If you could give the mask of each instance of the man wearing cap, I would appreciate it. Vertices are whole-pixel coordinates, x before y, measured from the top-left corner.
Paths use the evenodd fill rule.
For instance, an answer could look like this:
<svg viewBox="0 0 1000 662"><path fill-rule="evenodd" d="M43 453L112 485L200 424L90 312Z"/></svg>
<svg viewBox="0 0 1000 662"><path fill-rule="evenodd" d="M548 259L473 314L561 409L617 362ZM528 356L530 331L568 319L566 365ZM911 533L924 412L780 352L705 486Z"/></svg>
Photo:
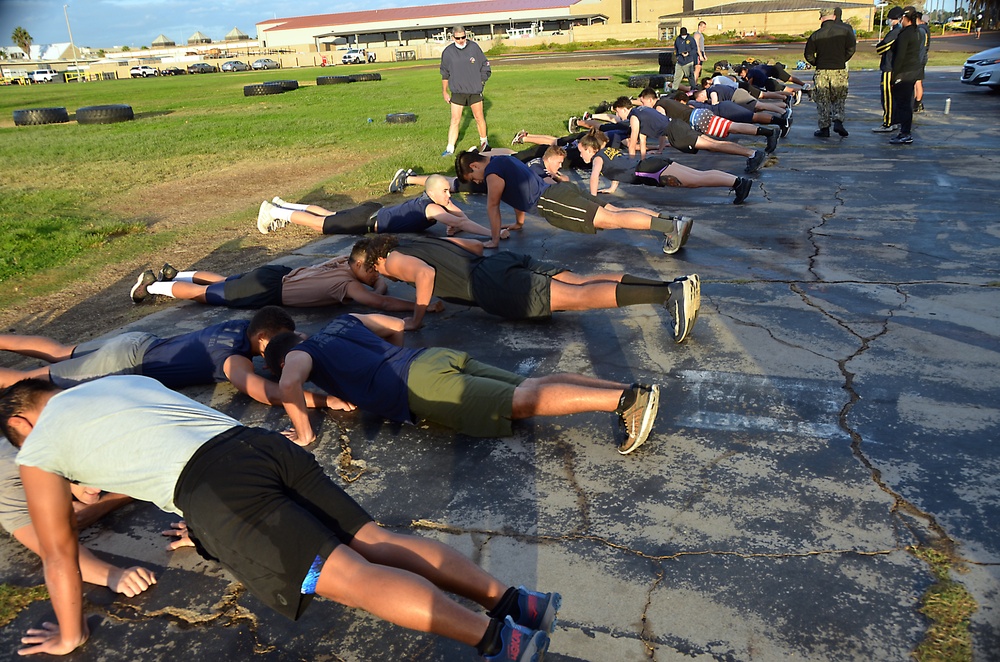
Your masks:
<svg viewBox="0 0 1000 662"><path fill-rule="evenodd" d="M698 48L694 39L689 35L686 27L681 27L674 43L675 53L675 69L673 79L673 86L676 90L681 84L682 79L686 77L693 88L697 82L694 76L694 67L698 60Z"/></svg>
<svg viewBox="0 0 1000 662"><path fill-rule="evenodd" d="M488 151L487 127L484 113L483 98L484 86L491 74L490 63L478 44L468 38L466 29L462 26L455 26L452 31L453 43L446 47L442 53L440 68L443 96L451 110L448 143L441 157L450 156L454 153L458 136L462 114L465 107L470 107L478 130L480 141L480 151Z"/></svg>
<svg viewBox="0 0 1000 662"><path fill-rule="evenodd" d="M843 137L850 135L844 126L846 100L848 93L848 73L846 65L856 51L856 39L853 31L846 23L836 20L835 12L825 13L820 17L821 27L810 35L804 49L804 58L815 67L813 99L816 103L819 129L813 135L824 138L830 136L830 126L832 121L834 131Z"/></svg>
<svg viewBox="0 0 1000 662"><path fill-rule="evenodd" d="M902 28L899 21L902 15L902 8L895 6L889 10L886 18L889 22L890 29L876 46L876 53L881 55L880 66L881 77L880 82L880 94L883 113L882 124L871 131L878 133L888 133L898 129L892 122L891 74L892 70L892 47Z"/></svg>
<svg viewBox="0 0 1000 662"><path fill-rule="evenodd" d="M911 144L913 140L911 134L915 82L923 77L923 65L921 61L921 47L923 36L916 24L917 11L912 5L903 8L901 20L902 28L892 47L892 124L899 124L899 133L889 140L890 144Z"/></svg>

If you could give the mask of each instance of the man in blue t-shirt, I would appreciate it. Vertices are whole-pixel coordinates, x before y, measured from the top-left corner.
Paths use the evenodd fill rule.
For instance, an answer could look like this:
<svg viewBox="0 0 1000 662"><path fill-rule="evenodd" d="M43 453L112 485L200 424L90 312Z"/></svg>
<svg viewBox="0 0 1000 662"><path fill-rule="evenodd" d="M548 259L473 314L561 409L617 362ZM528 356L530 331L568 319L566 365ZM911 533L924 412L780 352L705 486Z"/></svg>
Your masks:
<svg viewBox="0 0 1000 662"><path fill-rule="evenodd" d="M295 329L295 322L283 309L269 305L257 312L251 320L230 320L182 335L165 338L142 332L131 332L74 345L65 345L53 339L39 336L0 335L0 349L48 361L50 365L26 371L0 368L0 389L27 378L37 378L50 381L60 388L67 388L108 375L138 374L150 377L173 389L228 381L239 391L264 404L279 404L278 384L255 373L251 357L262 355L261 339ZM310 407L343 408L343 402L320 394L307 393L307 402Z"/></svg>
<svg viewBox="0 0 1000 662"><path fill-rule="evenodd" d="M664 234L663 252L669 254L677 252L686 242L693 224L692 220L637 207L625 208L616 207L589 194L570 182L547 184L525 164L510 156L489 156L474 152L463 152L456 159L456 176L462 181L486 182L487 190L487 207L492 239L483 245L487 248L498 247L501 230L520 231L523 227L525 213L537 211L547 222L560 229L589 234L605 229L650 230ZM502 226L500 207L501 200L515 209L515 224L506 227Z"/></svg>
<svg viewBox="0 0 1000 662"><path fill-rule="evenodd" d="M305 341L295 333L283 333L265 341L265 358L268 368L280 378L280 393L293 427L285 435L300 445L310 445L316 438L303 401L303 386L308 380L352 405L399 423L412 423L422 418L474 437L499 437L512 435L512 420L593 411L615 412L626 433L617 450L628 455L647 439L657 412L659 387L635 384L631 386L570 373L528 378L476 361L463 352L444 348L410 349L402 347L404 320L379 314L348 314L334 319L328 326Z"/></svg>

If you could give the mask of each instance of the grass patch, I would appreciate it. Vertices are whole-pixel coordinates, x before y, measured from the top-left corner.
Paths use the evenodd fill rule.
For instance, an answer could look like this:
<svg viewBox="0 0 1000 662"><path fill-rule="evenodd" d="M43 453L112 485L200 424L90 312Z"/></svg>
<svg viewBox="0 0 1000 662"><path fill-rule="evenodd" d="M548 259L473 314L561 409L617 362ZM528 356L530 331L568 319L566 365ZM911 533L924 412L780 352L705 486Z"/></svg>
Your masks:
<svg viewBox="0 0 1000 662"><path fill-rule="evenodd" d="M18 587L0 583L0 627L6 626L16 617L18 613L34 602L48 599L49 595L44 585L32 587Z"/></svg>
<svg viewBox="0 0 1000 662"><path fill-rule="evenodd" d="M923 594L919 611L932 621L923 640L914 652L914 658L920 662L968 662L973 659L972 640L969 628L971 615L978 609L976 602L962 584L951 579L951 570L961 571L950 556L931 547L910 546L909 551L928 565L936 580Z"/></svg>

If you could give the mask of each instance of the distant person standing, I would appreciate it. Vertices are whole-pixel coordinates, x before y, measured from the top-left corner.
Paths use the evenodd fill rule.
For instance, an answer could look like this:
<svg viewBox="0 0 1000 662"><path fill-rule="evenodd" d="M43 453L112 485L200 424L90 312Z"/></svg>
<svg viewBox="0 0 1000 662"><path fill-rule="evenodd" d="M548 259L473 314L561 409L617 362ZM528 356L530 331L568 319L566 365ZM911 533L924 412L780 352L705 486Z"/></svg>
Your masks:
<svg viewBox="0 0 1000 662"><path fill-rule="evenodd" d="M700 81L700 77L703 63L707 61L707 55L705 51L705 38L704 31L707 26L706 21L700 21L696 32L691 35L695 42L697 53L697 58L694 67L694 71L692 83L692 88L694 85L694 81Z"/></svg>
<svg viewBox="0 0 1000 662"><path fill-rule="evenodd" d="M977 15L976 26L976 40L980 39L983 23L983 14L981 13Z"/></svg>
<svg viewBox="0 0 1000 662"><path fill-rule="evenodd" d="M880 89L883 114L881 125L871 130L877 133L889 133L899 128L892 124L892 98L891 94L892 86L892 47L902 28L900 21L902 14L902 7L892 7L887 14L887 18L889 29L885 36L876 44L876 53L881 56L880 65Z"/></svg>
<svg viewBox="0 0 1000 662"><path fill-rule="evenodd" d="M923 75L923 66L920 59L920 45L922 41L922 35L916 24L916 10L912 5L903 8L901 20L902 28L893 45L892 96L892 124L899 124L899 133L889 140L890 144L910 144L914 141L911 135L913 109L914 89L916 81Z"/></svg>
<svg viewBox="0 0 1000 662"><path fill-rule="evenodd" d="M469 39L464 26L455 26L452 32L454 42L445 48L442 54L440 69L442 80L442 88L445 101L450 104L451 116L447 146L442 157L454 155L463 108L470 107L479 132L481 152L489 149L483 103L484 86L491 74L490 64L479 45Z"/></svg>
<svg viewBox="0 0 1000 662"><path fill-rule="evenodd" d="M804 58L815 68L813 96L817 109L818 130L814 132L814 136L825 138L830 136L830 126L832 121L833 130L843 137L850 135L843 124L846 113L846 101L848 94L848 78L847 63L854 55L856 48L855 34L849 25L836 19L835 11L821 16L821 27L809 36L804 49Z"/></svg>
<svg viewBox="0 0 1000 662"><path fill-rule="evenodd" d="M673 79L673 86L676 90L681 84L682 78L687 77L690 85L694 86L696 82L694 75L694 67L698 57L697 46L694 39L689 35L686 27L681 27L678 36L674 41L675 55L675 69Z"/></svg>
<svg viewBox="0 0 1000 662"><path fill-rule="evenodd" d="M914 107L913 109L915 113L921 112L925 109L922 103L923 93L923 80L926 66L928 61L930 42L930 29L923 17L922 13L918 11L916 15L916 26L920 31L922 38L920 54L921 62L921 69L920 78L916 81L914 93Z"/></svg>

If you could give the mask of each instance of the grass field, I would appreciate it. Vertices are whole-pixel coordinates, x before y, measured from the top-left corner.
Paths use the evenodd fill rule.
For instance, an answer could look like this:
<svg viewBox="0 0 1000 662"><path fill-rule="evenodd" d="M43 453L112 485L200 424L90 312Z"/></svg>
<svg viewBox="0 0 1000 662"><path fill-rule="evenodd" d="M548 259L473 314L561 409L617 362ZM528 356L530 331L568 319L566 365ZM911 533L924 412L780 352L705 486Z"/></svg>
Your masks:
<svg viewBox="0 0 1000 662"><path fill-rule="evenodd" d="M439 157L446 138L448 116L436 62L220 74L0 88L0 158L4 164L0 196L0 281L8 285L0 296L0 303L47 292L103 266L187 240L191 232L214 232L236 221L250 223L260 200L273 195L322 203L337 208L361 199L384 196L387 181L398 167L408 166L424 172L450 171L453 161ZM519 128L558 135L565 133L565 118L621 94L635 94L624 84L630 74L651 72L651 60L577 58L569 61L496 62L485 102L492 144L504 146ZM14 127L12 110L64 105L72 115L79 106L130 103L136 114L136 121L107 125L66 124ZM306 86L282 95L243 97L244 84L294 77ZM384 81L321 86L312 85L316 76L381 70ZM184 203L194 207L184 228L156 222L165 208ZM415 112L419 120L413 124L385 124L386 113ZM475 126L468 117L462 131L460 148L477 144ZM158 190L155 208L136 207L143 193ZM610 75L611 81L577 82L577 76ZM239 195L225 210L212 203ZM964 61L964 54L948 53L949 60ZM719 57L737 60L740 54Z"/></svg>

